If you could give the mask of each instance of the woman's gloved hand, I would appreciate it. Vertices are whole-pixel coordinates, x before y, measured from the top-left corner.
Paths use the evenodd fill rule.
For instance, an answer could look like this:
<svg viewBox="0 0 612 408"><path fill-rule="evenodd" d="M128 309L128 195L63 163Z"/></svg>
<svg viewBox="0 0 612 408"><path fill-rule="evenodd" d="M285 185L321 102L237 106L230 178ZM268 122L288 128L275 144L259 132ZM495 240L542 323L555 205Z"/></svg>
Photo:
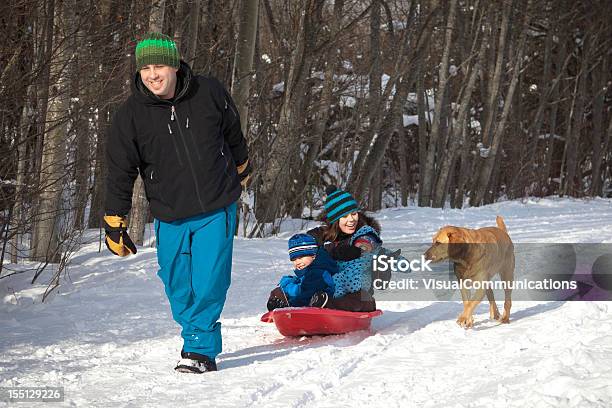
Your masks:
<svg viewBox="0 0 612 408"><path fill-rule="evenodd" d="M362 254L361 249L354 246L349 245L348 243L339 243L338 245L334 246L331 252L332 257L336 260L344 261L348 261L353 260L359 258Z"/></svg>

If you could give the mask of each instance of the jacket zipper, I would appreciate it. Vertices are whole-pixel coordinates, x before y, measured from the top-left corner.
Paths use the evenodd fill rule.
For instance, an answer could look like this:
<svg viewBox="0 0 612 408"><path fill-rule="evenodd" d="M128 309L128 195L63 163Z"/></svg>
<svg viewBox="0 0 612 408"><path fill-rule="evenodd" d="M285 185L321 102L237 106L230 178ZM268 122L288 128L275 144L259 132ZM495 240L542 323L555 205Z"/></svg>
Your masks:
<svg viewBox="0 0 612 408"><path fill-rule="evenodd" d="M234 115L234 119L236 119L238 117L237 112L236 113L231 105L227 100L227 98L224 98L225 102L225 110L227 110L228 106Z"/></svg>
<svg viewBox="0 0 612 408"><path fill-rule="evenodd" d="M180 122L174 103L171 106L171 121L174 121L174 118L176 118L177 126L182 143L186 153L186 156L193 179L195 187L196 195L200 204L202 210L206 212L206 210L201 197L196 175L192 162L189 155L189 150L187 147L183 133L181 129Z"/></svg>
<svg viewBox="0 0 612 408"><path fill-rule="evenodd" d="M167 124L170 136L170 137L172 140L176 153L178 161L180 166L183 166L183 164L179 150L179 149L172 131L170 123ZM172 116L171 119L172 120L173 120Z"/></svg>
<svg viewBox="0 0 612 408"><path fill-rule="evenodd" d="M188 129L188 131L191 137L191 141L193 142L194 147L198 161L202 161L201 157L196 140L189 125L189 117L187 117L186 122L186 129Z"/></svg>
<svg viewBox="0 0 612 408"><path fill-rule="evenodd" d="M225 143L225 139L223 133L222 136L222 140L223 140L221 149L221 153L224 158L225 162L225 166L224 171L226 175L226 179L230 186L231 184L231 178L227 171L229 165L227 159L224 154L223 150ZM238 116L237 112L233 109L232 105L228 101L226 97L224 97L225 107L226 112L229 106L230 110L234 116L234 120L235 120L239 117Z"/></svg>
<svg viewBox="0 0 612 408"><path fill-rule="evenodd" d="M231 178L227 170L228 170L229 164L225 155L223 151L225 144L225 140L223 136L224 135L221 135L222 143L220 151L223 158L225 164L224 168L224 172L226 177L226 186L230 187L229 186L228 183L231 183Z"/></svg>

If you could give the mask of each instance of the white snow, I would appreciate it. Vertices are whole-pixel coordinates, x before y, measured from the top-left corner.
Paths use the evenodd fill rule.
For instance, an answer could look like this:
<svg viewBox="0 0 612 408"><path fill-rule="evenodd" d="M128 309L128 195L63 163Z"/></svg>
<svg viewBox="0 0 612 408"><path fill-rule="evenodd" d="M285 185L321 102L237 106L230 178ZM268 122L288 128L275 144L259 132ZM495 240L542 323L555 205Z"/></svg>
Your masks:
<svg viewBox="0 0 612 408"><path fill-rule="evenodd" d="M486 300L477 308L476 328L464 331L454 322L462 306L456 302L378 302L385 315L375 319L371 331L338 336L288 339L278 334L273 325L259 322L269 292L290 267L286 252L286 238L296 230L286 230L279 237L264 239L240 239L235 240L233 279L222 318L224 353L218 357L219 372L200 375L178 374L173 371L181 345L178 326L173 322L161 282L156 275L157 267L149 225L146 244L135 256L119 259L104 249L98 254L97 230L87 231L88 243L77 253L57 293L41 305L42 284L30 285L25 274L0 280L0 386L65 386L65 402L52 406L307 407L340 407L349 406L388 407L609 407L612 400L612 305L608 302L514 302L510 325L500 325L489 320ZM381 221L383 238L389 242L428 242L438 228L449 223L477 228L494 224L496 215L503 215L514 242L612 242L612 199L583 200L548 198L506 202L462 210L409 207L385 209L374 215ZM299 230L316 224L295 224Z"/></svg>
<svg viewBox="0 0 612 408"><path fill-rule="evenodd" d="M546 133L538 136L538 139L543 140L543 139L547 139L551 137L551 135L550 133ZM559 140L564 141L565 139L565 137L555 134L552 135L552 136L555 140Z"/></svg>
<svg viewBox="0 0 612 408"><path fill-rule="evenodd" d="M280 94L284 92L284 81L273 85L272 90L272 91Z"/></svg>
<svg viewBox="0 0 612 408"><path fill-rule="evenodd" d="M417 127L419 122L418 119L418 115L409 115L403 114L403 126L406 127L412 125L417 125Z"/></svg>
<svg viewBox="0 0 612 408"><path fill-rule="evenodd" d="M339 105L342 107L346 107L351 108L355 107L355 106L357 102L356 98L355 98L351 96L341 95L339 99Z"/></svg>

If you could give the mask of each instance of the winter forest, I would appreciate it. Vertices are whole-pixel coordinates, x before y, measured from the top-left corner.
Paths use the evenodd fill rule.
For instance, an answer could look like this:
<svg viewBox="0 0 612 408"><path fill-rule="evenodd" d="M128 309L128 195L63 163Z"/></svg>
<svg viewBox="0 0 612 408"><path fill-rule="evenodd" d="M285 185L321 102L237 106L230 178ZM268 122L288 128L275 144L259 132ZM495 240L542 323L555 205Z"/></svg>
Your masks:
<svg viewBox="0 0 612 408"><path fill-rule="evenodd" d="M32 282L47 263L67 264L85 228L99 228L103 214L106 134L117 106L128 96L135 71L134 48L142 34L158 30L174 37L184 60L198 73L216 77L227 87L238 106L254 172L239 205L240 224L236 233L250 238L273 235L284 218L316 218L326 186L333 184L350 190L368 210L410 205L457 208L474 207L506 199L552 196L591 197L612 195L612 120L611 101L612 2L605 0L581 1L557 0L224 0L5 0L0 6L0 27L5 39L0 44L0 279L25 270L12 270L11 264L33 261ZM130 217L130 236L141 245L146 222L151 222L142 181L136 180Z"/></svg>

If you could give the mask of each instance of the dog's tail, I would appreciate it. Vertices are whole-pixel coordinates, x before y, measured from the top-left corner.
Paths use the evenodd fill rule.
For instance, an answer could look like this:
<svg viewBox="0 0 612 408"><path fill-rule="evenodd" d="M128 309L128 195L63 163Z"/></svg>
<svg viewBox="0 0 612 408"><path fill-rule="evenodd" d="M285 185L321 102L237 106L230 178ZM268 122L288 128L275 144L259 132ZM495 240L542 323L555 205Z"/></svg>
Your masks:
<svg viewBox="0 0 612 408"><path fill-rule="evenodd" d="M497 227L507 233L507 229L503 219L501 216L498 216L497 215L496 220Z"/></svg>

